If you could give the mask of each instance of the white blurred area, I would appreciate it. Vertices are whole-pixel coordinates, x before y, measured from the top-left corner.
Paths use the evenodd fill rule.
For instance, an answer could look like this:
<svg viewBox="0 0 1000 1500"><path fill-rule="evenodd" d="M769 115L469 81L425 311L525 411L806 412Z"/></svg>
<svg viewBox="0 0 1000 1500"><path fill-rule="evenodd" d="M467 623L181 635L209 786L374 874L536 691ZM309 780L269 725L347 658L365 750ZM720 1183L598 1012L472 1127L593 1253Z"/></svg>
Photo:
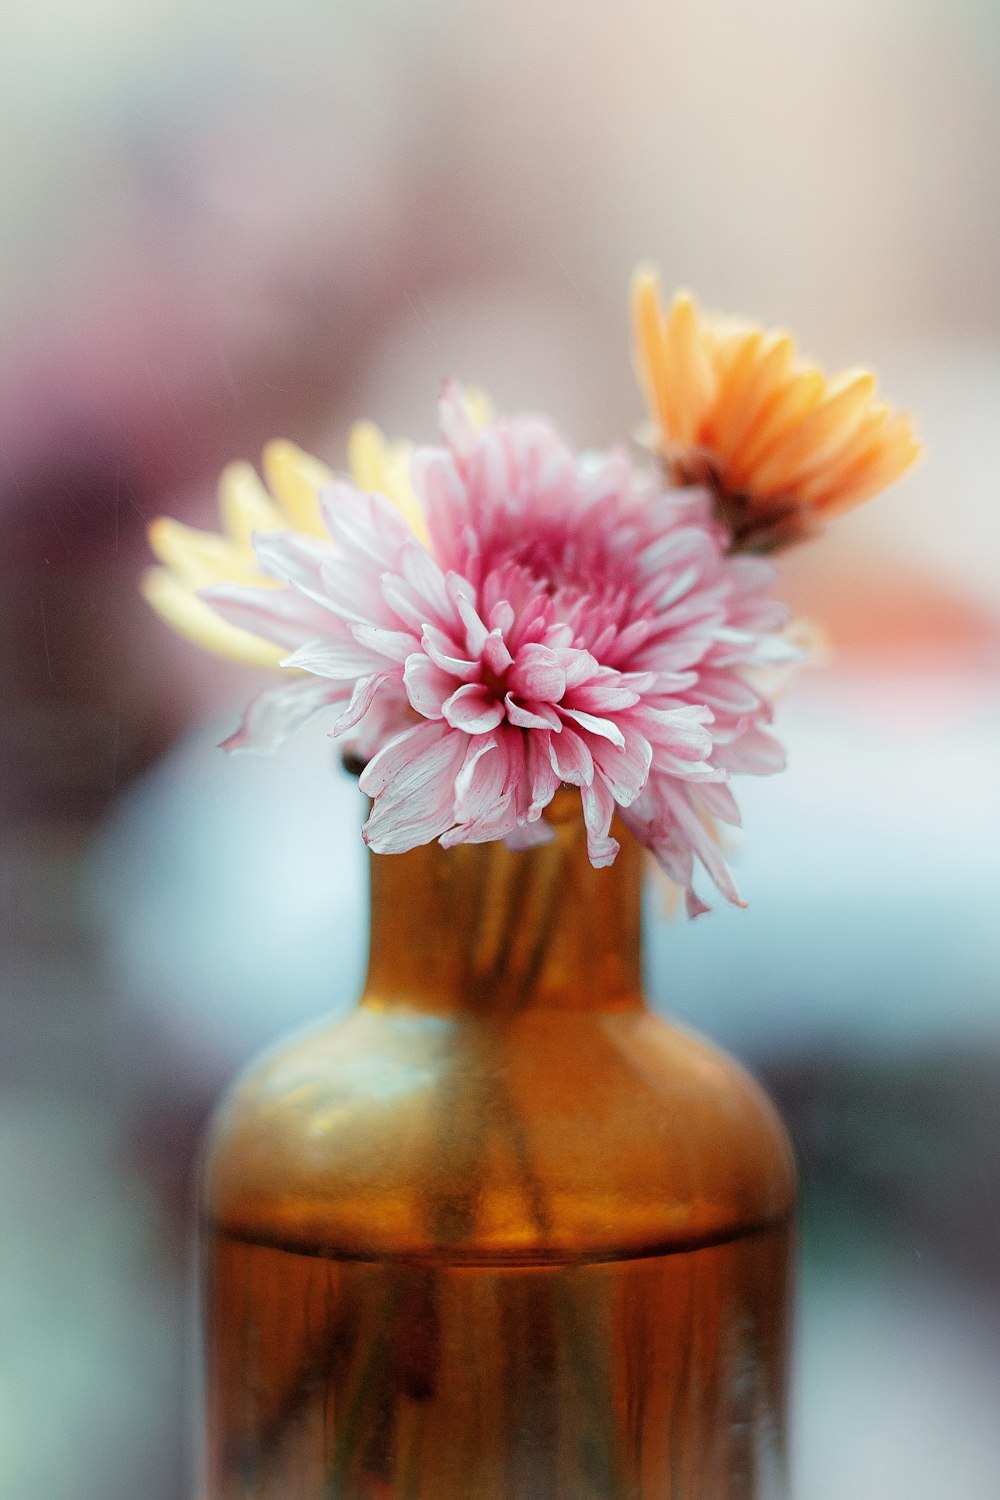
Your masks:
<svg viewBox="0 0 1000 1500"><path fill-rule="evenodd" d="M783 565L786 595L828 633L831 662L801 674L779 707L789 773L741 788L746 823L734 865L751 910L669 922L650 886L650 988L656 1002L751 1061L779 1094L802 1158L807 1204L797 1386L798 1500L993 1500L1000 1491L1000 1167L995 1142L1000 1080L1000 421L1000 190L993 161L1000 128L1000 9L981 0L757 0L521 1L286 0L281 6L164 0L12 0L0 54L0 407L5 545L0 673L15 743L4 846L0 1076L0 1500L187 1500L190 1171L208 1103L253 1049L323 1009L347 1006L363 968L364 887L358 797L319 731L271 762L222 757L214 741L257 682L171 638L136 599L145 521L162 511L209 523L218 467L286 434L340 465L347 424L360 414L421 440L432 435L434 392L447 373L485 385L501 408L545 408L582 447L626 437L642 416L629 365L625 294L633 263L647 256L712 306L791 327L827 368L873 364L887 396L914 411L929 452L906 482ZM96 497L72 484L75 464L95 475Z"/></svg>

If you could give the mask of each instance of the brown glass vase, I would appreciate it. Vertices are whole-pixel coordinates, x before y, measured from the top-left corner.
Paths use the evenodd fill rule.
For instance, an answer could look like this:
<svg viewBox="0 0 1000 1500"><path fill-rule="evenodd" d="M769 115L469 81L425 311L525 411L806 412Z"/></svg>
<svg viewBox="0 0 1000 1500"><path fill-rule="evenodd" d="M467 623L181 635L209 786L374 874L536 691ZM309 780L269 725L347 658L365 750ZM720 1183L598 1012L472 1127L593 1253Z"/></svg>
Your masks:
<svg viewBox="0 0 1000 1500"><path fill-rule="evenodd" d="M737 1065L699 1038L652 1015L643 1001L640 973L641 850L621 829L622 852L612 869L590 867L577 797L555 802L556 838L527 852L490 844L372 857L371 967L357 1009L271 1052L244 1077L219 1113L207 1150L203 1202L203 1283L206 1354L205 1500L757 1500L785 1496L785 1422L794 1171L786 1133L764 1093Z"/></svg>

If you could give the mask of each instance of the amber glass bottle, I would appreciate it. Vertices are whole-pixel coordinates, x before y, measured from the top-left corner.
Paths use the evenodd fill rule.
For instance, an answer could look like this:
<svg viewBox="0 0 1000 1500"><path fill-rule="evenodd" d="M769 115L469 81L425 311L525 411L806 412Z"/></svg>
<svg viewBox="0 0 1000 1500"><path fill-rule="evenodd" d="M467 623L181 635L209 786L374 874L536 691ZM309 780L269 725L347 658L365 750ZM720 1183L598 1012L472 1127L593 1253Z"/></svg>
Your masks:
<svg viewBox="0 0 1000 1500"><path fill-rule="evenodd" d="M207 1350L204 1500L771 1500L785 1494L785 1404L794 1173L786 1135L770 1103L745 1072L702 1040L651 1015L640 993L640 850L624 832L618 863L598 872L588 864L578 798L555 803L556 838L522 853L491 844L372 858L372 936L368 983L354 1013L273 1051L242 1080L220 1112L207 1152L203 1205L203 1287Z"/></svg>

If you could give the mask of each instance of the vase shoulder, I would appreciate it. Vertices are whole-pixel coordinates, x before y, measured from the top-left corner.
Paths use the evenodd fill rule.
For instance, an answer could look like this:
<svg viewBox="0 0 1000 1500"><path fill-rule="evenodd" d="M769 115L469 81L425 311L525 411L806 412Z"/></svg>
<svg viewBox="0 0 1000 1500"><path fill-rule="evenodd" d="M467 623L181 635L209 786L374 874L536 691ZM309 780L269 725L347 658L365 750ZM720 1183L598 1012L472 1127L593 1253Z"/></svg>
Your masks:
<svg viewBox="0 0 1000 1500"><path fill-rule="evenodd" d="M721 1241L781 1222L793 1209L796 1176L788 1139L770 1100L742 1068L707 1042L637 1006L572 1012L540 1008L500 1017L367 1003L336 1024L308 1033L272 1051L246 1074L222 1106L209 1139L204 1179L205 1215L218 1229L237 1238L314 1254L371 1260L438 1256L454 1262L601 1260L663 1254Z"/></svg>

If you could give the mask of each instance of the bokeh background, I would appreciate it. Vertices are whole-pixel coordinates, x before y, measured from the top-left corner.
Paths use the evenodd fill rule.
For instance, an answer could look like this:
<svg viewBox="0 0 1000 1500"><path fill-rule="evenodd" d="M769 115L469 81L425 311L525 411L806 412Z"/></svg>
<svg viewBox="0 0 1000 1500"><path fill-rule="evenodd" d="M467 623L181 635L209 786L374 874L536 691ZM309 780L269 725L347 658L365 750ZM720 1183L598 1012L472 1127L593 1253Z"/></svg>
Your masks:
<svg viewBox="0 0 1000 1500"><path fill-rule="evenodd" d="M348 1003L363 966L365 900L356 790L336 770L324 735L305 736L275 763L222 757L213 746L255 684L251 670L205 660L154 620L137 595L148 519L165 511L208 525L219 467L284 434L337 464L353 417L428 439L438 381L449 372L485 385L503 408L545 408L584 446L619 438L640 420L626 338L625 293L632 263L649 255L710 305L788 324L827 366L874 363L891 398L915 410L929 453L917 473L783 567L787 597L826 631L832 650L793 685L781 711L791 770L743 791L747 829L735 867L752 909L678 924L650 897L650 987L657 1003L705 1030L755 1066L785 1109L802 1162L806 1205L796 1387L796 1465L800 1500L992 1500L1000 1491L1000 374L1000 10L988 0L615 0L291 0L260 6L234 0L8 0L0 60L0 681L4 706L0 1062L0 1500L188 1500L193 1379L189 1187L198 1136L215 1096L252 1050L304 1018Z"/></svg>

